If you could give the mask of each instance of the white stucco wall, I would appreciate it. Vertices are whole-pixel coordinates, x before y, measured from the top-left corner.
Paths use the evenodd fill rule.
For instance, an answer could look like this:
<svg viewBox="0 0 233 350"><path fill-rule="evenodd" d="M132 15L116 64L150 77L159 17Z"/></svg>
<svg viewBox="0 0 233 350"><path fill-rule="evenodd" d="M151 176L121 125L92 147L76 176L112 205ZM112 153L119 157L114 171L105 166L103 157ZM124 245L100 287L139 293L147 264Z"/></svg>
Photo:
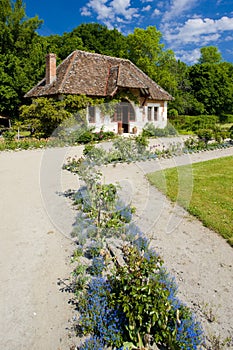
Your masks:
<svg viewBox="0 0 233 350"><path fill-rule="evenodd" d="M140 133L147 122L152 123L159 128L164 128L167 124L167 101L161 103L157 102L151 102L146 105L141 107L132 103L131 103L135 111L135 121L129 121L129 133L133 133L132 128L137 126L137 132ZM99 108L97 106L95 109L95 123L87 123L91 126L95 126L96 131L100 131L103 126L105 131L112 131L116 133L118 132L118 122L112 121L111 117L108 115L103 116ZM154 108L158 108L157 120L148 121L148 107ZM87 121L88 119L88 111L87 113Z"/></svg>

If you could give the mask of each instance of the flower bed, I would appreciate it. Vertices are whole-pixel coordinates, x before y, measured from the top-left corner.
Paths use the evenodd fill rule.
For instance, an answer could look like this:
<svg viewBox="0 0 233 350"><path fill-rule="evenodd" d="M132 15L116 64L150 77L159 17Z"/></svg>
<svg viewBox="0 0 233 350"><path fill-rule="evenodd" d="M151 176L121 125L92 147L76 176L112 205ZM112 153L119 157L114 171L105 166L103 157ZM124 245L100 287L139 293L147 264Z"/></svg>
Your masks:
<svg viewBox="0 0 233 350"><path fill-rule="evenodd" d="M131 348L147 349L151 348L182 349L198 349L203 342L203 333L191 310L177 298L177 287L175 281L167 272L163 266L163 261L150 246L150 242L144 234L131 221L135 209L130 206L125 206L119 199L116 186L112 184L101 184L101 173L95 168L95 163L88 157L79 161L74 168L68 163L65 167L78 175L85 185L76 193L72 193L72 197L78 209L78 213L73 235L76 239L77 247L72 259L76 265L73 272L72 289L75 294L74 301L77 308L77 314L75 327L81 340L80 349L112 349Z"/></svg>

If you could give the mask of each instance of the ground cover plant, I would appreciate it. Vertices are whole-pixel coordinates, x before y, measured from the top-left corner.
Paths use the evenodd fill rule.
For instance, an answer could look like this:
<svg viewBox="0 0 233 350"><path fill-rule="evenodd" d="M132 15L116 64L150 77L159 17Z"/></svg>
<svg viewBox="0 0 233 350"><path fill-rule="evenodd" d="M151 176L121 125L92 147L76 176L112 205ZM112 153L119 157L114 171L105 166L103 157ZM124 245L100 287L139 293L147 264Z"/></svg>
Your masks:
<svg viewBox="0 0 233 350"><path fill-rule="evenodd" d="M102 184L102 175L91 158L81 158L74 168L71 160L63 167L77 174L84 185L77 191L70 194L78 210L77 218L73 232L77 246L72 258L75 266L71 282L71 288L75 294L74 300L77 310L75 328L81 339L80 350L99 349L151 349L156 347L166 349L198 349L203 342L203 333L200 325L196 320L190 309L183 304L177 297L177 286L174 280L167 272L163 266L163 260L150 246L150 240L132 222L132 216L135 210L129 205L124 205L118 196L116 184Z"/></svg>
<svg viewBox="0 0 233 350"><path fill-rule="evenodd" d="M174 168L149 174L148 175L149 181L169 197L172 201L177 202L183 206L193 215L202 221L204 225L214 230L222 235L233 247L233 228L232 224L233 220L233 189L232 185L233 171L233 156L192 164L193 174L193 188L191 200L187 201L185 198L185 191L179 191L179 182L178 169ZM186 165L179 168L179 172L185 173L187 169Z"/></svg>
<svg viewBox="0 0 233 350"><path fill-rule="evenodd" d="M73 146L83 144L105 141L106 140L113 139L117 136L113 132L109 131L105 131L102 129L98 132L95 131L94 128L90 128L84 125L76 130L66 130L62 126L60 131L60 129L56 130L56 134L49 138L38 138L31 136L22 137L22 131L19 138L14 130L8 130L3 133L0 142L0 151L11 150L21 150L41 148L50 147L58 147Z"/></svg>

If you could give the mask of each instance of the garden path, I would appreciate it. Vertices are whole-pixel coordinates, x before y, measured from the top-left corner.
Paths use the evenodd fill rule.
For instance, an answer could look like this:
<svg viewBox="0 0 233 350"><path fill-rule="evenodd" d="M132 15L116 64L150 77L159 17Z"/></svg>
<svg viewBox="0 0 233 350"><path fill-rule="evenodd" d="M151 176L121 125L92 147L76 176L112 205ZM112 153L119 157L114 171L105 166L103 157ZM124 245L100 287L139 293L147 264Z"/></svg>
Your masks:
<svg viewBox="0 0 233 350"><path fill-rule="evenodd" d="M70 188L77 189L80 184L75 176L60 169L67 156L82 155L82 147L59 149L22 151L18 152L0 152L0 210L1 214L0 227L1 242L0 249L0 277L1 281L0 298L0 348L6 350L18 349L43 350L68 350L72 343L68 329L70 325L68 321L72 316L72 309L68 303L69 295L60 291L57 283L60 279L68 278L71 269L69 260L73 247L73 243L69 236L76 213L71 207L69 200L59 194ZM231 305L233 297L233 249L217 234L205 228L178 206L171 205L160 192L148 184L145 178L145 173L171 166L199 161L233 154L233 148L226 150L207 152L165 160L126 165L126 164L104 167L104 181L109 182L119 181L122 186L121 192L123 197L137 207L135 222L148 235L152 238L152 244L163 257L168 270L176 277L179 287L180 296L198 312L210 334L225 337L233 333L233 311ZM208 322L205 315L210 316L212 311L215 318L214 322Z"/></svg>

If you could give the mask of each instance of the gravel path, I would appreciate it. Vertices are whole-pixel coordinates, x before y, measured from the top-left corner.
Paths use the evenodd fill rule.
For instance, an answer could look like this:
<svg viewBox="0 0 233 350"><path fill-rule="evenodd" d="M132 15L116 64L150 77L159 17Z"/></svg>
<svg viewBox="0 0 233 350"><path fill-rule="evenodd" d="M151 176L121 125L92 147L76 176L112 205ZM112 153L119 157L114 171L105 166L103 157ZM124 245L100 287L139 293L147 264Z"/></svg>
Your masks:
<svg viewBox="0 0 233 350"><path fill-rule="evenodd" d="M69 320L72 316L72 309L68 303L69 295L60 291L57 283L60 279L68 278L71 269L69 259L73 246L72 241L69 236L75 216L69 201L59 194L70 188L77 189L79 185L78 179L73 175L60 169L66 158L75 154L82 155L82 147L58 149L38 150L0 153L0 208L1 212L0 229L1 238L0 253L0 276L1 280L0 301L0 349L9 350L16 349L45 350L68 350L73 343L69 336ZM205 228L197 221L180 208L169 203L166 198L146 181L145 173L179 164L191 164L195 162L229 155L233 155L233 148L226 150L207 152L165 160L126 165L126 164L104 167L104 181L109 182L119 181L122 187L121 193L123 197L137 207L137 215L134 220L152 240L152 244L163 257L167 267L177 279L181 298L195 309L203 321L210 338L220 335L222 339L233 334L233 310L231 304L233 297L233 249L217 234Z"/></svg>

